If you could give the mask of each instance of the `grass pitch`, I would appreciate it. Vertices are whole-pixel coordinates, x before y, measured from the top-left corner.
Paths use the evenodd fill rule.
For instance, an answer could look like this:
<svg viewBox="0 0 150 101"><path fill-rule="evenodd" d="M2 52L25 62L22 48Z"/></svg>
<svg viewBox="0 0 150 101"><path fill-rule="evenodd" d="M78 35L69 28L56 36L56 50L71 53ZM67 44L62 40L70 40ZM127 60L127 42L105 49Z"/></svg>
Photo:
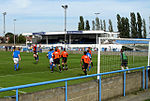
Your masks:
<svg viewBox="0 0 150 101"><path fill-rule="evenodd" d="M62 71L62 73L59 73L59 69L57 68L56 67L54 73L51 73L50 70L49 65L49 61L46 56L47 53L39 53L39 59L40 59L39 63L36 64L36 63L33 57L33 53L21 53L21 57L22 59L19 66L20 70L18 71L14 71L14 66L12 58L12 52L4 52L0 51L0 88L10 87L15 86L28 84L46 81L48 81L66 78L80 76L84 75L80 66L80 61L82 54L69 54L68 61L68 71ZM101 72L106 72L120 69L120 56L110 55L102 55L101 60L102 64L101 65ZM19 89L19 93L21 94L24 93L33 92L46 89L64 86L65 83L63 82L59 82L61 83L57 83L39 86L26 88L24 89ZM133 66L132 60L133 59L129 60L129 67L134 67L143 66L143 64L147 65L147 61L143 59L140 60L140 63L138 58L142 58L141 57L136 56L138 57L134 57L135 59L136 60L134 63L135 65ZM97 55L94 55L94 53L92 59L94 65L94 69L93 67L89 72L88 70L88 74L95 74L97 71ZM69 80L68 85L84 82L91 80L96 79L96 77L92 77L94 78L89 78L76 80L70 81ZM0 92L0 97L9 96L15 95L15 91L9 91L5 92ZM145 58L147 58L147 56L143 56ZM134 58L132 57L129 58Z"/></svg>

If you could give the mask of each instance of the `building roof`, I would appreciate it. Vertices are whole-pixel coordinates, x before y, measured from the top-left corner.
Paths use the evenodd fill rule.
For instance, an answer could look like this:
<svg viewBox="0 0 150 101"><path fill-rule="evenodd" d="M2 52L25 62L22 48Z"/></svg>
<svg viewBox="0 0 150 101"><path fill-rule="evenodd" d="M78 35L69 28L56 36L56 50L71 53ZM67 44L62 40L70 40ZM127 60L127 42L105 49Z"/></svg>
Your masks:
<svg viewBox="0 0 150 101"><path fill-rule="evenodd" d="M63 32L65 31L61 32L42 32L28 33L23 33L21 34L25 36L34 35L57 35L70 34L105 34L103 33L108 34L121 34L118 32L108 32L101 30L96 30L92 31L71 31Z"/></svg>

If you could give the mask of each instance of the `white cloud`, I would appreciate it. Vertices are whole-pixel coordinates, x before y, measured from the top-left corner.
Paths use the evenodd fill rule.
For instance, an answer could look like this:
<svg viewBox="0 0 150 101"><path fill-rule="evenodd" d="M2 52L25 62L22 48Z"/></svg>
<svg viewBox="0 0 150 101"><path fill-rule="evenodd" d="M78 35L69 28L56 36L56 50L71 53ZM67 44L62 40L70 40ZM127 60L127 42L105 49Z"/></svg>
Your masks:
<svg viewBox="0 0 150 101"><path fill-rule="evenodd" d="M4 2L0 2L0 6L2 11L6 11L7 13L7 26L6 26L9 31L13 30L12 19L16 18L17 20L16 25L18 22L19 26L17 28L18 33L21 32L30 32L41 30L45 31L58 30L63 30L64 16L64 10L61 6L62 4L66 4L68 5L67 14L67 29L70 30L77 30L78 23L79 19L79 16L84 16L85 19L90 21L91 24L91 21L96 18L95 17L94 12L98 12L102 13L98 16L102 19L105 19L107 23L109 18L110 19L112 20L114 26L116 27L116 14L120 14L122 16L130 18L130 12L140 12L141 16L146 19L147 25L148 27L148 20L150 8L149 6L150 2L149 0L144 0L146 1L140 0L5 0ZM2 21L0 21L0 28L2 28ZM0 17L0 20L2 20L2 17ZM0 29L0 32L2 32L2 29Z"/></svg>
<svg viewBox="0 0 150 101"><path fill-rule="evenodd" d="M31 2L31 0L14 0L11 2L15 3L13 4L17 6L15 7L22 8L26 8L30 6Z"/></svg>

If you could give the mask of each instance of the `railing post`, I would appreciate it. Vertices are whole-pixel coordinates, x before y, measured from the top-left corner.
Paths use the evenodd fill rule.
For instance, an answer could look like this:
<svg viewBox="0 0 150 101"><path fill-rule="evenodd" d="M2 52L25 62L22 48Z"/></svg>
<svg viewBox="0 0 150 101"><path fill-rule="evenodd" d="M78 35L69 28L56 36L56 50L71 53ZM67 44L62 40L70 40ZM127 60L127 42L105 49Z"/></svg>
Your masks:
<svg viewBox="0 0 150 101"><path fill-rule="evenodd" d="M124 95L125 97L125 93L126 85L126 71L124 71L124 89L123 93L124 91Z"/></svg>
<svg viewBox="0 0 150 101"><path fill-rule="evenodd" d="M67 101L67 81L65 81L65 101Z"/></svg>
<svg viewBox="0 0 150 101"><path fill-rule="evenodd" d="M143 70L143 91L145 88L145 67Z"/></svg>
<svg viewBox="0 0 150 101"><path fill-rule="evenodd" d="M147 66L146 69L146 89L148 89L148 67L150 66Z"/></svg>
<svg viewBox="0 0 150 101"><path fill-rule="evenodd" d="M101 101L101 75L99 75L99 101Z"/></svg>
<svg viewBox="0 0 150 101"><path fill-rule="evenodd" d="M18 89L16 89L16 101L20 101L18 99Z"/></svg>

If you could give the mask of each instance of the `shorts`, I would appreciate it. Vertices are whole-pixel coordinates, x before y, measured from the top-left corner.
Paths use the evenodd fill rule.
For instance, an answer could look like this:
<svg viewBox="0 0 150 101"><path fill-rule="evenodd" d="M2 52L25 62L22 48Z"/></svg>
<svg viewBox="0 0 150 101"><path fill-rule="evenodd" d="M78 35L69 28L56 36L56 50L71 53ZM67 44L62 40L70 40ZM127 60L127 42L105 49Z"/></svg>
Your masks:
<svg viewBox="0 0 150 101"><path fill-rule="evenodd" d="M33 51L33 54L37 54L37 52L35 51Z"/></svg>
<svg viewBox="0 0 150 101"><path fill-rule="evenodd" d="M123 66L127 67L128 63L128 61L126 60L122 60L121 66Z"/></svg>
<svg viewBox="0 0 150 101"><path fill-rule="evenodd" d="M54 64L60 64L60 59L58 58L56 59L54 59Z"/></svg>
<svg viewBox="0 0 150 101"><path fill-rule="evenodd" d="M67 57L62 57L62 62L66 63L67 61Z"/></svg>
<svg viewBox="0 0 150 101"><path fill-rule="evenodd" d="M92 60L92 57L89 59Z"/></svg>
<svg viewBox="0 0 150 101"><path fill-rule="evenodd" d="M49 61L49 63L53 63L53 58L50 58Z"/></svg>
<svg viewBox="0 0 150 101"><path fill-rule="evenodd" d="M88 67L88 63L83 63L83 65L82 69L87 69Z"/></svg>
<svg viewBox="0 0 150 101"><path fill-rule="evenodd" d="M14 63L17 64L19 63L19 58L13 58Z"/></svg>

